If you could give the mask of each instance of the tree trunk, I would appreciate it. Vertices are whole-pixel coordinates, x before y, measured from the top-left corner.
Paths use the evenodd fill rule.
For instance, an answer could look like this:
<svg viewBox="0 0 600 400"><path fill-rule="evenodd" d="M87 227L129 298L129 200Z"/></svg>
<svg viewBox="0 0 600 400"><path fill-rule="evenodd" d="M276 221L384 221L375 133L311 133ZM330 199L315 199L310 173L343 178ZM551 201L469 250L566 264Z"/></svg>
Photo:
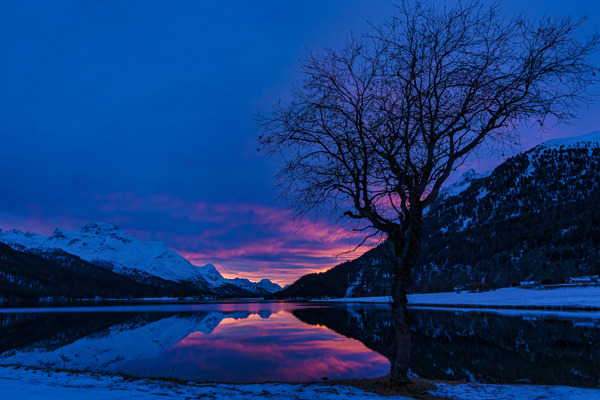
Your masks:
<svg viewBox="0 0 600 400"><path fill-rule="evenodd" d="M389 378L391 386L403 385L409 382L408 375L411 345L410 326L407 304L407 291L410 283L411 273L416 263L421 244L421 221L422 213L418 212L412 216L410 224L403 233L395 232L389 236L393 246L395 255L395 264L393 270L392 293L392 323L394 330L394 341L392 351L391 368Z"/></svg>

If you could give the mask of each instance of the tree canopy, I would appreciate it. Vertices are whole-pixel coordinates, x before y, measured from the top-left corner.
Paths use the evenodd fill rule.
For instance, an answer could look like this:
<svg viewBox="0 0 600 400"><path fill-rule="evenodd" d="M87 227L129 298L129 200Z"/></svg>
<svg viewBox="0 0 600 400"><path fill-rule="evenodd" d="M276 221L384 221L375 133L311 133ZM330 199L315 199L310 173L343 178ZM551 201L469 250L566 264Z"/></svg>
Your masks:
<svg viewBox="0 0 600 400"><path fill-rule="evenodd" d="M354 229L386 236L393 247L395 262L392 277L392 323L396 331L390 376L391 384L406 382L410 355L410 334L406 292L420 251L424 209L436 199L442 186L452 172L485 143L511 143L523 124L567 121L574 116L578 107L592 99L587 87L597 82L598 68L591 63L589 56L599 48L599 34L581 40L575 31L585 21L568 18L531 21L521 16L506 17L500 13L499 5L486 6L478 2L460 3L453 7L405 1L397 5L398 13L368 33L349 38L344 48L315 53L309 52L301 62L302 81L292 88L290 102L279 102L270 114L258 117L263 129L260 144L270 154L276 154L284 160L277 178L283 197L301 214L324 208L358 222Z"/></svg>
<svg viewBox="0 0 600 400"><path fill-rule="evenodd" d="M574 116L577 108L590 99L587 87L598 79L588 56L598 48L598 35L582 40L575 35L575 30L584 21L567 18L532 22L520 16L504 18L496 5L488 7L475 2L448 9L441 6L403 3L398 6L398 13L368 34L349 38L343 49L329 49L317 54L309 52L301 62L302 81L291 90L292 102L277 104L271 114L260 119L264 130L260 143L268 152L282 155L285 163L278 175L278 182L286 200L301 213L324 206L352 218L365 220L376 230L390 233L407 218L411 207L423 207L431 203L450 174L485 141L512 142L519 126L525 123L543 123L550 116L560 123Z"/></svg>

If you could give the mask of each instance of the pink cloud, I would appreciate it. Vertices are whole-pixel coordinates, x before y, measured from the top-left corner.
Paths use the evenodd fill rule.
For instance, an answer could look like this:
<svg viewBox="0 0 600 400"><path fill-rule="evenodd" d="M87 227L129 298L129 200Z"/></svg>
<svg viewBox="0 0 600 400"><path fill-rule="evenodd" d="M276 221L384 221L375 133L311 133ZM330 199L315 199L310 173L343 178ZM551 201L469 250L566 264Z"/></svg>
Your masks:
<svg viewBox="0 0 600 400"><path fill-rule="evenodd" d="M307 273L323 271L341 262L356 258L368 248L353 249L361 238L353 237L350 229L334 225L327 220L319 219L299 225L293 218L292 212L282 207L270 206L261 204L235 203L186 202L168 194L143 197L131 192L97 196L102 211L112 215L149 212L157 212L178 221L200 227L194 234L171 232L167 226L161 231L152 233L140 231L135 232L144 237L153 236L184 256L193 263L199 265L213 263L225 277L239 276L254 279L268 278L282 284L288 284Z"/></svg>
<svg viewBox="0 0 600 400"><path fill-rule="evenodd" d="M366 247L354 249L361 237L354 237L348 228L335 225L324 219L305 221L303 225L298 225L292 218L292 212L282 207L245 203L233 203L187 202L169 194L142 196L134 192L120 192L95 196L97 203L89 219L65 215L48 216L48 211L36 206L27 207L28 215L22 217L0 213L0 229L7 230L15 228L49 235L58 227L75 230L92 221L110 222L118 224L133 237L139 240L157 240L161 241L196 265L214 264L225 277L245 277L252 280L267 278L283 285L291 283L307 273L320 272L340 263L357 257L366 251Z"/></svg>

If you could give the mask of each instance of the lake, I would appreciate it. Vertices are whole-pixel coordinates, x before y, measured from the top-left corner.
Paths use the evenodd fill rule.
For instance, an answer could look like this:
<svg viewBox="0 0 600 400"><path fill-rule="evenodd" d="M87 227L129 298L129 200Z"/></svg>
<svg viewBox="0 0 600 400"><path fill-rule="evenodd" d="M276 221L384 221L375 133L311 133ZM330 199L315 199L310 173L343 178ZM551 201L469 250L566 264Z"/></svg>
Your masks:
<svg viewBox="0 0 600 400"><path fill-rule="evenodd" d="M277 381L295 382L378 377L388 374L392 332L389 306L382 304L331 304L276 302L219 303L19 309L0 309L0 363L173 379L240 383ZM581 312L506 311L411 309L413 329L411 372L424 378L496 383L522 382L526 383L596 387L600 386L600 313Z"/></svg>

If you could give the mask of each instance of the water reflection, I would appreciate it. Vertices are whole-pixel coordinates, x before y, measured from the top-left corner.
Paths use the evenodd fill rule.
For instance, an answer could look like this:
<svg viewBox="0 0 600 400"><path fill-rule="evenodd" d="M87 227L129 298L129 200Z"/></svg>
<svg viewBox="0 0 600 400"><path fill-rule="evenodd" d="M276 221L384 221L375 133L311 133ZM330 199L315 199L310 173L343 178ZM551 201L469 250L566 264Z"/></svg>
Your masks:
<svg viewBox="0 0 600 400"><path fill-rule="evenodd" d="M324 327L305 325L278 304L259 305L255 303L243 305L221 304L209 306L207 311L194 310L187 313L170 314L158 313L110 313L80 314L78 320L87 319L90 324L74 329L68 326L75 321L74 314L27 314L11 314L4 317L3 325L14 331L50 318L55 324L57 317L65 328L55 331L52 337L41 338L35 335L28 341L16 345L4 344L11 349L0 355L0 363L119 373L137 376L174 378L186 380L240 382L286 381L294 382L313 381L323 378L339 379L383 376L389 371L389 364L386 358L368 349L360 342L340 335ZM99 327L96 321L112 317L120 321L107 328Z"/></svg>
<svg viewBox="0 0 600 400"><path fill-rule="evenodd" d="M154 359L138 359L125 363L119 368L119 372L140 376L164 376L168 373L180 379L197 379L200 373L201 380L235 382L253 382L276 381L301 382L317 380L323 377L331 379L341 379L360 376L373 377L385 375L389 369L389 364L384 357L365 348L360 342L346 338L322 327L311 327L301 323L288 313L276 313L266 320L258 321L265 316L252 315L243 320L233 321L225 318L209 336L195 331Z"/></svg>
<svg viewBox="0 0 600 400"><path fill-rule="evenodd" d="M442 379L493 383L530 382L536 384L563 385L590 387L600 387L600 345L597 340L600 333L600 316L596 313L551 313L524 311L497 312L419 309L411 309L412 327L411 370L419 376L435 379ZM294 315L306 323L324 325L339 333L359 340L372 350L388 356L393 332L390 323L389 308L357 305L350 305L343 309L294 310Z"/></svg>
<svg viewBox="0 0 600 400"><path fill-rule="evenodd" d="M288 303L218 303L214 304L91 308L75 310L55 309L0 312L0 364L14 364L120 373L138 376L173 378L188 380L238 382L284 381L298 382L319 380L324 377L332 379L381 377L388 372L392 332L389 307L382 305L357 305L323 306ZM411 313L413 325L412 372L426 378L501 383L518 381L545 384L597 387L600 383L600 345L596 342L600 331L600 315L591 313L551 313L520 311L471 312L446 310L412 309Z"/></svg>

